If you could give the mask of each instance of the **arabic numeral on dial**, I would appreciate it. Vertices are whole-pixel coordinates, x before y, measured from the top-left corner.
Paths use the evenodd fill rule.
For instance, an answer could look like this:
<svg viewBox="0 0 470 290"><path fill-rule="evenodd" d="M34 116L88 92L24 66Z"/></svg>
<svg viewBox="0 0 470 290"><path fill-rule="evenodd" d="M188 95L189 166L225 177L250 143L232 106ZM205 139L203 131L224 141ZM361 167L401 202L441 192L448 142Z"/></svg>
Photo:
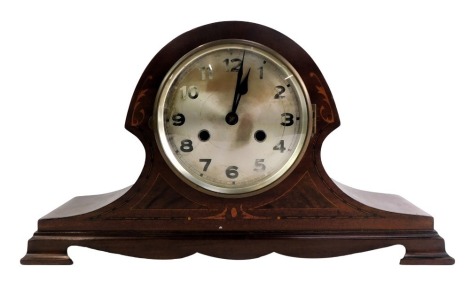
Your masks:
<svg viewBox="0 0 470 290"><path fill-rule="evenodd" d="M205 163L203 169L204 172L207 171L212 159L199 159L199 162L201 162Z"/></svg>
<svg viewBox="0 0 470 290"><path fill-rule="evenodd" d="M181 142L180 150L183 152L189 152L193 151L193 146L192 141L188 139L185 139L181 141Z"/></svg>
<svg viewBox="0 0 470 290"><path fill-rule="evenodd" d="M266 165L264 163L264 159L256 159L255 162L255 166L254 171L259 172L265 171L266 169Z"/></svg>
<svg viewBox="0 0 470 290"><path fill-rule="evenodd" d="M226 66L226 72L238 72L241 66L242 60L239 58L235 58L229 59L227 58L223 60L223 61Z"/></svg>
<svg viewBox="0 0 470 290"><path fill-rule="evenodd" d="M261 66L258 68L259 72L259 79L263 79L264 73L263 74L264 69L263 66Z"/></svg>
<svg viewBox="0 0 470 290"><path fill-rule="evenodd" d="M213 71L211 66L210 65L208 66L204 66L200 68L199 69L201 73L201 80L204 80L202 81L209 79L209 80L213 79Z"/></svg>
<svg viewBox="0 0 470 290"><path fill-rule="evenodd" d="M280 140L280 142L273 147L273 150L279 150L282 154L286 149L284 145L284 140Z"/></svg>
<svg viewBox="0 0 470 290"><path fill-rule="evenodd" d="M182 99L186 99L186 97L188 97L192 99L196 99L198 96L198 90L196 86L192 86L186 87L188 86L182 86L179 90L181 91L181 95Z"/></svg>
<svg viewBox="0 0 470 290"><path fill-rule="evenodd" d="M281 117L283 117L283 122L279 123L283 126L290 126L294 124L294 118L293 114L289 113L283 113L282 112Z"/></svg>
<svg viewBox="0 0 470 290"><path fill-rule="evenodd" d="M184 114L178 113L172 116L173 124L175 126L182 126L185 122L185 116L183 115Z"/></svg>
<svg viewBox="0 0 470 290"><path fill-rule="evenodd" d="M238 167L236 166L231 166L227 167L227 168L225 172L227 177L231 179L235 179L237 178L239 174L237 170L238 170Z"/></svg>
<svg viewBox="0 0 470 290"><path fill-rule="evenodd" d="M275 87L276 93L274 97L274 99L281 99L286 97L282 94L286 91L285 90L284 86L277 86Z"/></svg>

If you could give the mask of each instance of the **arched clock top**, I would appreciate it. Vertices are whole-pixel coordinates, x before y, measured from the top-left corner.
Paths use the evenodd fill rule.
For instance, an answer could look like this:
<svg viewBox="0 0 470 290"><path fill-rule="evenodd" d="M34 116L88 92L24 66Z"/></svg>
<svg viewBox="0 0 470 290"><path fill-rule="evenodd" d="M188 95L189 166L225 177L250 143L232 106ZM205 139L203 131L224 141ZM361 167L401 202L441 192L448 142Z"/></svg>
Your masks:
<svg viewBox="0 0 470 290"><path fill-rule="evenodd" d="M274 50L292 64L302 78L308 91L311 103L316 104L317 122L317 132L330 132L339 125L339 116L330 90L323 76L314 61L301 47L288 37L268 27L253 23L233 21L226 21L202 26L182 34L173 40L158 52L148 65L141 77L137 85L130 104L126 121L126 128L143 141L142 134L154 134L149 129L148 124L153 112L155 97L163 79L167 73L176 62L188 52L204 44L222 39L242 39L261 44Z"/></svg>

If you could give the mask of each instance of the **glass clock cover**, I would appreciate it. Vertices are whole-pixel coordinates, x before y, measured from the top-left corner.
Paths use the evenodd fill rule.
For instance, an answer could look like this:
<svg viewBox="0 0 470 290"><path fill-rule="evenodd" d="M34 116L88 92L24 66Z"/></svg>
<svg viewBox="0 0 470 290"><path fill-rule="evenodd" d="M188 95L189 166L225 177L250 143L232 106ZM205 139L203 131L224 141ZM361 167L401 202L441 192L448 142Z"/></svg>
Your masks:
<svg viewBox="0 0 470 290"><path fill-rule="evenodd" d="M172 169L188 184L210 194L237 197L257 194L280 182L300 158L305 149L312 123L311 108L307 92L300 77L292 66L283 58L275 52L266 47L256 43L240 40L226 40L206 44L188 53L168 72L157 94L154 112L154 125L157 142L162 153Z"/></svg>

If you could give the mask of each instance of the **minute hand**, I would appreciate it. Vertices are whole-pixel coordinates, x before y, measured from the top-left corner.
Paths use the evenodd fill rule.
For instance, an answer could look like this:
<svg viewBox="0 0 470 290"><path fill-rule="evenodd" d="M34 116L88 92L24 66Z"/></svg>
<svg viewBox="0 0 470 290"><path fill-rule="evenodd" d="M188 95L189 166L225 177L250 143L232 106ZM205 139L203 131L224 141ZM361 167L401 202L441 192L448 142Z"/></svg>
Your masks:
<svg viewBox="0 0 470 290"><path fill-rule="evenodd" d="M233 100L231 113L235 114L235 111L232 109L236 108L236 104L239 100L239 89L241 81L243 74L243 69L245 52L244 50L243 53L241 61L238 69L236 82Z"/></svg>

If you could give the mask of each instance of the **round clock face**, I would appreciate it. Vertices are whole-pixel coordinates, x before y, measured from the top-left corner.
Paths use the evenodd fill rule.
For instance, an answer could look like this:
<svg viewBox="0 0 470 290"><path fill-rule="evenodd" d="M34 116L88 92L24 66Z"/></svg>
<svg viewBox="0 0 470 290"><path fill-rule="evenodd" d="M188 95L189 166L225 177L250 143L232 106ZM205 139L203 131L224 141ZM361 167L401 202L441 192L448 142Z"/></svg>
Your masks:
<svg viewBox="0 0 470 290"><path fill-rule="evenodd" d="M270 49L257 43L240 40L227 40L208 43L186 54L169 72L162 83L156 98L154 113L154 127L157 143L169 166L188 184L205 193L226 197L241 197L260 193L280 182L293 168L305 150L308 142L312 121L311 108L307 92L300 77L291 65L282 57Z"/></svg>

